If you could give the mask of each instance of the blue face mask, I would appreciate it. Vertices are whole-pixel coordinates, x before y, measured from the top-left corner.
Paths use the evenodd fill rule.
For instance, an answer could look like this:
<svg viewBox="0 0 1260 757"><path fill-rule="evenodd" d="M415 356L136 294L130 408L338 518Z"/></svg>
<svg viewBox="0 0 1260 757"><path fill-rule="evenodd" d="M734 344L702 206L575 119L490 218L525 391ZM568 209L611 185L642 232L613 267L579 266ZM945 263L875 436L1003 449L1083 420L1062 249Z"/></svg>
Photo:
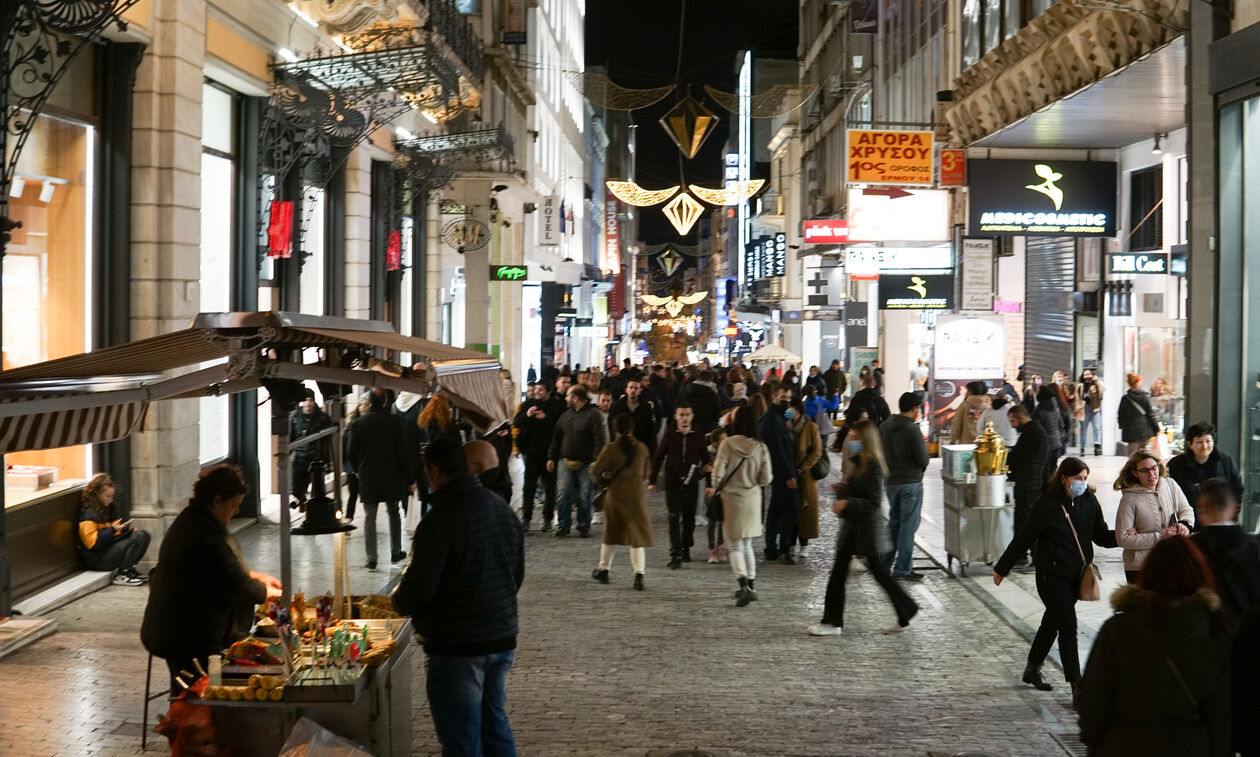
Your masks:
<svg viewBox="0 0 1260 757"><path fill-rule="evenodd" d="M847 448L852 455L860 454L863 450L864 446L861 441L849 441L847 444Z"/></svg>
<svg viewBox="0 0 1260 757"><path fill-rule="evenodd" d="M1074 499L1086 493L1088 486L1087 482L1078 480L1074 480L1069 487L1069 492Z"/></svg>
<svg viewBox="0 0 1260 757"><path fill-rule="evenodd" d="M792 408L788 408L785 412L785 418L790 421L796 417L796 411Z"/></svg>

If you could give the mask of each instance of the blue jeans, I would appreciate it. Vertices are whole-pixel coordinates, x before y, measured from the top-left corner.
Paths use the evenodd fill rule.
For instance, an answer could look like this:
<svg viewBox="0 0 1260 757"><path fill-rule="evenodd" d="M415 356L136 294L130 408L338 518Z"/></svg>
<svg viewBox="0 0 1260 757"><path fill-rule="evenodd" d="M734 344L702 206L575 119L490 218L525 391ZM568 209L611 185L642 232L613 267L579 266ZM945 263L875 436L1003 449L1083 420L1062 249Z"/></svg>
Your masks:
<svg viewBox="0 0 1260 757"><path fill-rule="evenodd" d="M1092 426L1094 434L1093 439L1094 445L1101 445L1101 410L1091 412L1087 407L1084 416L1080 423L1079 445L1083 455L1086 448L1086 431L1088 427Z"/></svg>
<svg viewBox="0 0 1260 757"><path fill-rule="evenodd" d="M485 656L459 657L426 654L426 691L434 727L445 757L513 757L517 754L512 731L505 710L507 676L514 662L515 650Z"/></svg>
<svg viewBox="0 0 1260 757"><path fill-rule="evenodd" d="M558 477L557 514L557 523L560 530L567 531L571 529L572 521L573 498L577 497L577 527L580 532L589 531L591 524L592 502L594 486L589 470L589 463L576 470L570 470L564 466L563 461L558 461L556 473Z"/></svg>
<svg viewBox="0 0 1260 757"><path fill-rule="evenodd" d="M912 573L912 557L914 546L914 536L920 524L923 495L923 483L916 483L886 485L886 491L890 506L889 526L893 552L887 559L892 565L892 576L904 576Z"/></svg>

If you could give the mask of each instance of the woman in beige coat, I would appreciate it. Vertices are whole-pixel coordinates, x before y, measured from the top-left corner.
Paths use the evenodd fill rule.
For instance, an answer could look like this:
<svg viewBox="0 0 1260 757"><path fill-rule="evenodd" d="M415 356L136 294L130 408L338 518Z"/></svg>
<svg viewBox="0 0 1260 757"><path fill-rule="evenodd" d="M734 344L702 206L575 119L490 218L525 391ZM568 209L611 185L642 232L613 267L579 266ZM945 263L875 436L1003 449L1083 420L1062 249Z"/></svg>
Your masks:
<svg viewBox="0 0 1260 757"><path fill-rule="evenodd" d="M1131 583L1136 582L1148 554L1162 538L1175 535L1189 535L1189 525L1193 520L1193 512L1180 487L1168 475L1166 469L1155 454L1144 450L1135 453L1129 458L1113 486L1116 491L1123 491L1116 516L1116 539L1118 546L1122 547L1126 578Z"/></svg>
<svg viewBox="0 0 1260 757"><path fill-rule="evenodd" d="M604 448L590 467L590 474L598 486L609 484L604 500L604 533L601 546L599 563L591 577L607 585L615 545L626 545L630 546L630 559L634 575L634 589L644 590L645 548L653 545L649 513L644 498L650 464L650 453L645 445L637 441L633 435L633 415L621 414L614 417L612 423L616 438Z"/></svg>
<svg viewBox="0 0 1260 757"><path fill-rule="evenodd" d="M723 531L730 563L738 581L737 606L743 607L757 598L755 591L756 566L753 540L763 533L761 520L762 488L770 484L772 477L771 460L766 446L759 440L757 412L749 405L736 411L729 430L730 436L719 446L711 478L713 486L706 489L706 496L721 495L723 505Z"/></svg>
<svg viewBox="0 0 1260 757"><path fill-rule="evenodd" d="M818 484L811 474L811 470L825 452L818 425L806 418L802 401L798 398L792 401L790 409L793 415L787 424L794 443L795 459L798 486L796 492L800 502L797 521L798 536L802 547L807 546L808 540L817 538L819 534L819 501Z"/></svg>

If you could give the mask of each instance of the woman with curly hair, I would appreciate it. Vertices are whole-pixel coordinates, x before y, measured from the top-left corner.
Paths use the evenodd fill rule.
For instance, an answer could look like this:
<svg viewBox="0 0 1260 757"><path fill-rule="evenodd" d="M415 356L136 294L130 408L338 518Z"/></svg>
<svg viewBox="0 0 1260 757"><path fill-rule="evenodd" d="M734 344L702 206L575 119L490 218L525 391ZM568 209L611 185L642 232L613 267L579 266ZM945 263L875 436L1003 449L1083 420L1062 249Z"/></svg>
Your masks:
<svg viewBox="0 0 1260 757"><path fill-rule="evenodd" d="M116 485L109 475L101 473L92 478L82 492L79 531L81 552L85 566L90 570L112 572L113 584L135 586L142 585L148 580L137 572L136 567L148 548L151 538L148 532L134 528L122 520L115 502Z"/></svg>
<svg viewBox="0 0 1260 757"><path fill-rule="evenodd" d="M1135 583L1149 553L1161 539L1171 536L1188 536L1194 519L1193 511L1180 487L1170 478L1164 466L1154 453L1143 450L1133 454L1127 461L1113 485L1114 490L1122 492L1116 516L1116 538L1118 545L1124 549L1123 557L1126 577L1129 583Z"/></svg>

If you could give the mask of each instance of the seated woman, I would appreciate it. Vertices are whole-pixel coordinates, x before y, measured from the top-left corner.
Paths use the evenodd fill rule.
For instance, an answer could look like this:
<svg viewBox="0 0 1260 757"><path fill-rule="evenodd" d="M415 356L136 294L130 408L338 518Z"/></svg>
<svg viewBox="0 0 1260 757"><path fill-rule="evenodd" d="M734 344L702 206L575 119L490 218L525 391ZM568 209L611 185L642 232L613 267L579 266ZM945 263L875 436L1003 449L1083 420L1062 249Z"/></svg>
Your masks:
<svg viewBox="0 0 1260 757"><path fill-rule="evenodd" d="M148 532L136 529L121 520L118 509L114 502L116 487L109 475L102 473L92 478L82 492L82 507L79 520L79 534L84 565L89 570L113 572L113 584L136 586L142 585L148 580L137 572L136 566L147 550L151 538Z"/></svg>

